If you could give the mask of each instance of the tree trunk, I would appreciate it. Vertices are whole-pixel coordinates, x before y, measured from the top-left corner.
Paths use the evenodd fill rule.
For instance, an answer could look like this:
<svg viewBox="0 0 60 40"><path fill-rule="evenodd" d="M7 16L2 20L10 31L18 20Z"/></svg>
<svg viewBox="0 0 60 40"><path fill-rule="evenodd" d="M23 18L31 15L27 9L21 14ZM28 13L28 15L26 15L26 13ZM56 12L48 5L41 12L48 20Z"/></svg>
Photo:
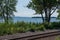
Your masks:
<svg viewBox="0 0 60 40"><path fill-rule="evenodd" d="M6 15L6 21L8 24L9 19L8 14L8 7L5 9L7 10Z"/></svg>
<svg viewBox="0 0 60 40"><path fill-rule="evenodd" d="M49 9L49 13L48 22L50 22L51 17L50 13L51 15L51 9Z"/></svg>
<svg viewBox="0 0 60 40"><path fill-rule="evenodd" d="M45 10L45 22L48 22L48 17L47 12L47 8L45 8L44 12Z"/></svg>
<svg viewBox="0 0 60 40"><path fill-rule="evenodd" d="M3 13L2 16L4 20L5 23L6 19L6 18L4 14L4 8L2 12Z"/></svg>
<svg viewBox="0 0 60 40"><path fill-rule="evenodd" d="M43 14L41 14L43 22L44 24L44 19Z"/></svg>

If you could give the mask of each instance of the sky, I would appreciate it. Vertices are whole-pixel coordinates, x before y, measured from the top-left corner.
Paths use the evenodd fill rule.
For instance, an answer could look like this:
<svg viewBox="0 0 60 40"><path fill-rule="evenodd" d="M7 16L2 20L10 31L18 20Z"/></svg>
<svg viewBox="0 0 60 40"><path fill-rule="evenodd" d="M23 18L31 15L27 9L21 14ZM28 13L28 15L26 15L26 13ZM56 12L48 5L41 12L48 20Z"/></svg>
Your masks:
<svg viewBox="0 0 60 40"><path fill-rule="evenodd" d="M38 16L42 16L40 15L34 15L35 11L26 7L31 0L18 0L16 7L17 12L14 12L14 15L20 17L29 17ZM56 11L52 16L52 17L56 17L58 15Z"/></svg>

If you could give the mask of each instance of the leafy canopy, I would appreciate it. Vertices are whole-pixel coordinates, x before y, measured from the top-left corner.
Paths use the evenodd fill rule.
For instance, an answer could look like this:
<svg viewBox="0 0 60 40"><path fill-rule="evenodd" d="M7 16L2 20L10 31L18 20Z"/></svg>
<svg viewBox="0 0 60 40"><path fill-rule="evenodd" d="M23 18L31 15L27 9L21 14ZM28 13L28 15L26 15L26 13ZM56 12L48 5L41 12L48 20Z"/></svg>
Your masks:
<svg viewBox="0 0 60 40"><path fill-rule="evenodd" d="M57 1L60 1L58 0L31 0L31 1L27 6L27 7L32 9L36 11L38 13L39 13L45 9L46 8L53 10L53 7L57 7Z"/></svg>
<svg viewBox="0 0 60 40"><path fill-rule="evenodd" d="M12 18L13 14L14 16L13 12L16 12L16 6L15 8L17 1L18 0L0 0L0 17L4 19L6 21L7 21Z"/></svg>
<svg viewBox="0 0 60 40"><path fill-rule="evenodd" d="M59 11L59 8L58 8L60 4L60 0L31 0L29 4L26 6L29 8L35 10L36 14L41 14L45 13L45 17L44 19L42 14L43 21L44 20L48 22L50 22L51 15L56 11L57 8Z"/></svg>

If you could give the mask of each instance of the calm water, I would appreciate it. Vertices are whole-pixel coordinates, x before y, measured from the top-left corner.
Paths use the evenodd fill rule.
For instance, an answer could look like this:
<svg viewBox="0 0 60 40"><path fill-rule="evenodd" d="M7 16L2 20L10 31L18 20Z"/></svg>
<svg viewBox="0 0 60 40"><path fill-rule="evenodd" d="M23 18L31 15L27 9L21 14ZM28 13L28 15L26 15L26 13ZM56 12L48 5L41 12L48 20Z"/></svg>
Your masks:
<svg viewBox="0 0 60 40"><path fill-rule="evenodd" d="M25 17L14 17L13 20L15 22L19 21L20 23L22 21L27 22L31 22L38 23L42 23L42 18L37 18ZM60 20L59 20L55 18L51 18L51 22L59 22Z"/></svg>

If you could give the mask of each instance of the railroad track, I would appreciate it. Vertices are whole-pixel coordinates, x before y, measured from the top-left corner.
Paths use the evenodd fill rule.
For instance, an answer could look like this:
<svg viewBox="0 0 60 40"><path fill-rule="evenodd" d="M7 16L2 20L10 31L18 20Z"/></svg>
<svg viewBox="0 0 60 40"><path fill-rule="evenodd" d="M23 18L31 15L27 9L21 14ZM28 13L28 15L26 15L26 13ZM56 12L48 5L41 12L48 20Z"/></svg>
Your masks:
<svg viewBox="0 0 60 40"><path fill-rule="evenodd" d="M60 35L60 30L47 30L49 31L45 31L41 32L42 31L38 32L33 32L21 33L14 34L12 35L0 36L0 40L55 40L56 37Z"/></svg>

